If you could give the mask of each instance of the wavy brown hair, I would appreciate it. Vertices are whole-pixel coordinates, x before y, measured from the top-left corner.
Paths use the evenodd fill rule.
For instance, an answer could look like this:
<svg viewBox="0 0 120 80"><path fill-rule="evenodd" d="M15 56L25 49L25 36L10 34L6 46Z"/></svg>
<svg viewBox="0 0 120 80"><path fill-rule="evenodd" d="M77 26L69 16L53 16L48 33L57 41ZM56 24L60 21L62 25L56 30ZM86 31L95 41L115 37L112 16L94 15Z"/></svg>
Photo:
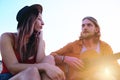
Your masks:
<svg viewBox="0 0 120 80"><path fill-rule="evenodd" d="M36 57L37 52L38 48L39 39L38 35L40 35L38 33L34 31L34 24L39 14L39 11L36 9L35 9L30 12L29 10L29 12L22 20L18 21L18 27L17 25L18 33L17 48L17 49L19 52L21 59L22 62L26 62L24 61L28 60L28 58L32 56Z"/></svg>

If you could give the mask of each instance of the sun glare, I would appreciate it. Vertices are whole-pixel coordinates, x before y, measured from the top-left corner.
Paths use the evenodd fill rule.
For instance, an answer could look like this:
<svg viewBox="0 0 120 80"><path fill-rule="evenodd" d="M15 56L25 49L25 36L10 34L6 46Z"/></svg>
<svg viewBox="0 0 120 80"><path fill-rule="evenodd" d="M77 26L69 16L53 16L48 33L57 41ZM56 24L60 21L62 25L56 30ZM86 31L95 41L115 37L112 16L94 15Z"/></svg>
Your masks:
<svg viewBox="0 0 120 80"><path fill-rule="evenodd" d="M117 61L120 66L120 59L117 60Z"/></svg>

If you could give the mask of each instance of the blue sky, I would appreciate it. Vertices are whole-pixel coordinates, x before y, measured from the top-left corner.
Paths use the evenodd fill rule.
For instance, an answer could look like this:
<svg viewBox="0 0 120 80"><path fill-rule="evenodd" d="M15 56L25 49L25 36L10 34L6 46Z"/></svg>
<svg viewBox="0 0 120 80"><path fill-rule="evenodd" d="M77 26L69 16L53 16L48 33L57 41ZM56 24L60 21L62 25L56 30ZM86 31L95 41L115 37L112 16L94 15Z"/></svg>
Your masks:
<svg viewBox="0 0 120 80"><path fill-rule="evenodd" d="M62 47L68 43L77 39L78 39L81 29L81 21L83 17L88 16L92 16L96 18L101 28L101 38L104 42L105 41L110 44L113 49L114 52L120 52L120 39L119 34L120 30L120 0L0 0L0 35L5 32L16 32L17 21L16 20L16 15L19 10L20 9L24 6L33 4L35 3L43 5L44 10L43 11L43 19L45 24L43 30L44 35L44 39L46 43L46 53L47 55L56 50Z"/></svg>

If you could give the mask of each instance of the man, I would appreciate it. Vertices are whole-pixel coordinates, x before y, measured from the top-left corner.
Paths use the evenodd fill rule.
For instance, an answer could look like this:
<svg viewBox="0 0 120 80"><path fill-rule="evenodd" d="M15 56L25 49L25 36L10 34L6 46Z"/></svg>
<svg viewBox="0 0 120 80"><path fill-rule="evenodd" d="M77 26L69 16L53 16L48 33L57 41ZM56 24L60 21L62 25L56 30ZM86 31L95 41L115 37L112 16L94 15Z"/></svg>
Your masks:
<svg viewBox="0 0 120 80"><path fill-rule="evenodd" d="M83 18L82 23L82 30L79 40L75 40L74 42L71 42L62 48L56 51L51 53L55 58L56 64L65 72L67 80L93 80L93 77L92 74L94 74L93 71L96 72L97 69L96 69L92 67L89 66L93 64L93 63L89 61L95 61L91 59L96 58L100 56L108 55L113 54L112 47L111 49L110 45L105 42L101 41L100 38L100 28L98 24L96 19L90 16L86 16L88 17ZM92 78L90 77L92 76ZM87 68L88 67L90 68ZM94 79L95 80L95 77Z"/></svg>

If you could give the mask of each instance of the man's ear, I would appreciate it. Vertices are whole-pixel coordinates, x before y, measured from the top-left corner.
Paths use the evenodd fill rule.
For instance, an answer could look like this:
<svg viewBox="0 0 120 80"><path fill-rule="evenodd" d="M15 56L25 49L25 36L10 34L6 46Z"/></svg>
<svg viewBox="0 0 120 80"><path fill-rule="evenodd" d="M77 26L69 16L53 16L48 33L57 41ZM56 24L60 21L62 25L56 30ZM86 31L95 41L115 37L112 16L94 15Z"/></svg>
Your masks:
<svg viewBox="0 0 120 80"><path fill-rule="evenodd" d="M95 32L98 32L100 30L97 28L96 27Z"/></svg>

